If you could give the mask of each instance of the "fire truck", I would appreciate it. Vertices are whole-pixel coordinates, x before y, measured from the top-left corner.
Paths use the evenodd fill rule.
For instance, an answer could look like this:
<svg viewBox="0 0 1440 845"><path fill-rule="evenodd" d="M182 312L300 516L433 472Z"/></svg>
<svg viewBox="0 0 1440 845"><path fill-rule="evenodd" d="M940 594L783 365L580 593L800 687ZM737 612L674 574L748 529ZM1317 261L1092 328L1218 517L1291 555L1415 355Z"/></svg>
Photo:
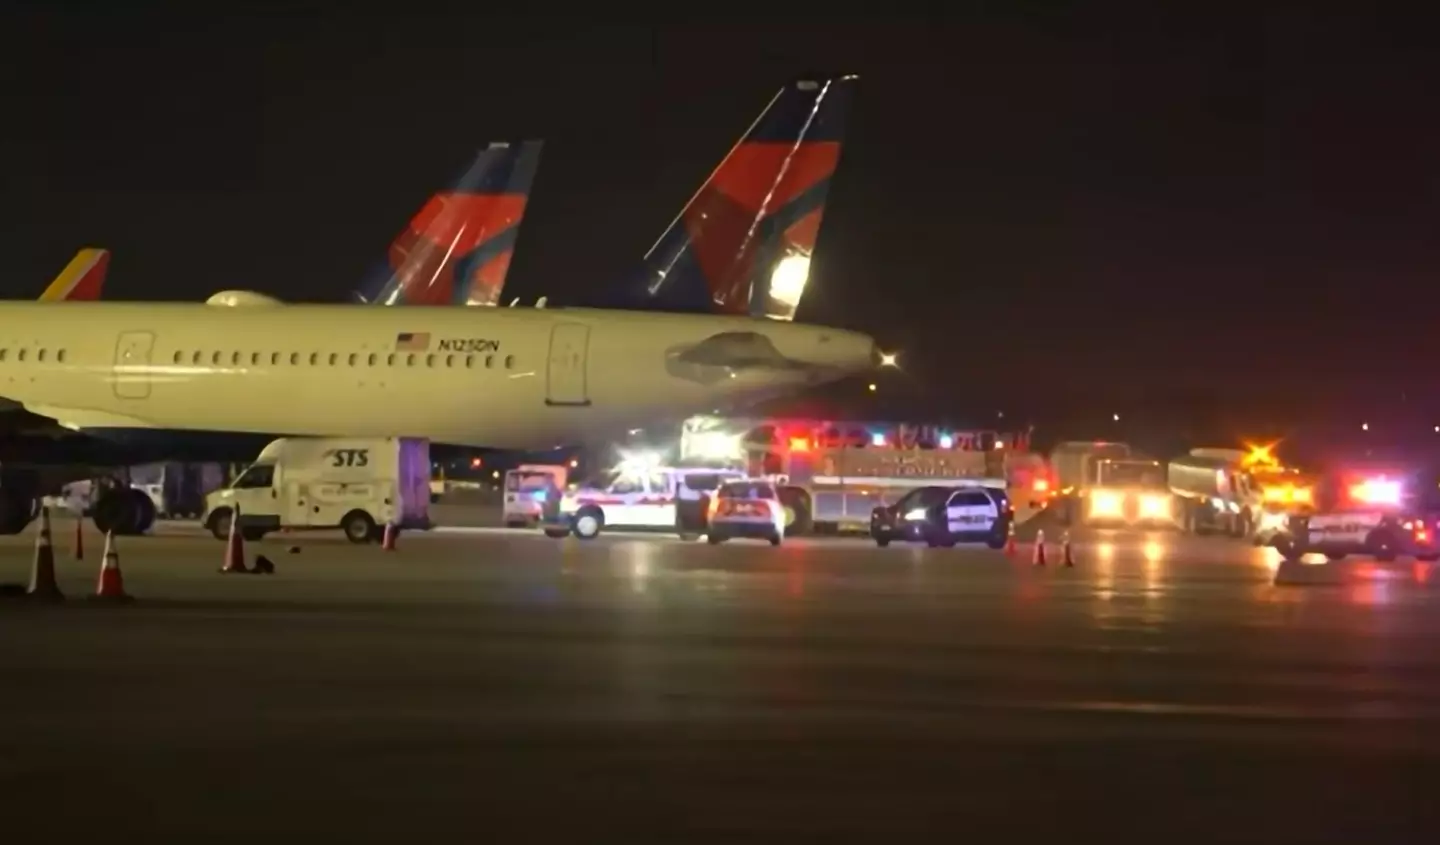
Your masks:
<svg viewBox="0 0 1440 845"><path fill-rule="evenodd" d="M1010 490L1012 502L1030 503L1033 490L1044 491L1050 485L1043 460L1029 454L1029 433L1005 434L995 431L957 430L938 426L888 422L861 422L800 419L696 417L684 422L680 447L680 463L704 463L741 469L751 476L775 480L786 515L786 536L868 530L874 507L891 503L915 487L934 485L975 485Z"/></svg>

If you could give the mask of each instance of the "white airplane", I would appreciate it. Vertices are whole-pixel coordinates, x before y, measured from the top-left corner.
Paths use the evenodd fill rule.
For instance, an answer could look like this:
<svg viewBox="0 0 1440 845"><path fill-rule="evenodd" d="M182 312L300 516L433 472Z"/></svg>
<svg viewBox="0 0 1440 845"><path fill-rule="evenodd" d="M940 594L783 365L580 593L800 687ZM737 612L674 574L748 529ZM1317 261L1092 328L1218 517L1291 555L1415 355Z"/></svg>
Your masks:
<svg viewBox="0 0 1440 845"><path fill-rule="evenodd" d="M755 401L874 368L882 356L871 337L856 332L755 318L587 309L498 309L417 307L359 308L349 305L283 305L244 299L224 305L195 303L0 302L0 396L70 430L103 440L122 435L126 443L165 444L188 431L307 436L409 436L450 444L522 449L547 448L583 435L598 437L630 427L638 420L679 417L733 403ZM0 534L24 529L36 497L55 492L7 460L0 475Z"/></svg>

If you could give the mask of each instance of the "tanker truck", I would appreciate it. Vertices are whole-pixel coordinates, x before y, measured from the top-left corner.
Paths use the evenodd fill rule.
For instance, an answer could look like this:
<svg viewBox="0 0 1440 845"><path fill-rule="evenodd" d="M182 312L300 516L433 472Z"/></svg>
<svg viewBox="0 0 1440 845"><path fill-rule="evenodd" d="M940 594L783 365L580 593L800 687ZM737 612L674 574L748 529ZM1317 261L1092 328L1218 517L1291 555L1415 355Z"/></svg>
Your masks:
<svg viewBox="0 0 1440 845"><path fill-rule="evenodd" d="M1196 534L1217 534L1250 539L1257 529L1263 503L1258 489L1244 467L1245 453L1242 449L1198 448L1184 456L1171 460L1167 471L1169 486L1177 501L1178 521L1183 530Z"/></svg>

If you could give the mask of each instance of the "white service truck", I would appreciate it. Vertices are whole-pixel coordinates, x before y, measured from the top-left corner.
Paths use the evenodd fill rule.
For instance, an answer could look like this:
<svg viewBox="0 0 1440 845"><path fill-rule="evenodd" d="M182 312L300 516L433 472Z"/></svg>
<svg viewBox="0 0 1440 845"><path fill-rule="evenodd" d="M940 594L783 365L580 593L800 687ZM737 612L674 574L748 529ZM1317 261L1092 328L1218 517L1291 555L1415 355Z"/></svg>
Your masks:
<svg viewBox="0 0 1440 845"><path fill-rule="evenodd" d="M253 540L280 529L342 529L349 540L358 544L380 540L386 523L401 529L429 529L430 475L429 441L409 438L283 438L270 443L251 466L226 487L208 494L203 524L219 539L227 537L237 505L240 513L238 525L244 537Z"/></svg>

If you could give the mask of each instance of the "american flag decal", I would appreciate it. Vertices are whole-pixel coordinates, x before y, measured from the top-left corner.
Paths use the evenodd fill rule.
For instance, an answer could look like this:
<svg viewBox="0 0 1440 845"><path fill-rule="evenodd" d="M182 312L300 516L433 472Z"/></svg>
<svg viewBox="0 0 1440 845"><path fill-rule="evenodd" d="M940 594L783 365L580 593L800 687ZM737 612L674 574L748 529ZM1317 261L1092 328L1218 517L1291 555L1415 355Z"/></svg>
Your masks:
<svg viewBox="0 0 1440 845"><path fill-rule="evenodd" d="M401 333L397 334L395 346L396 351L408 352L421 351L427 351L430 345L430 333Z"/></svg>

